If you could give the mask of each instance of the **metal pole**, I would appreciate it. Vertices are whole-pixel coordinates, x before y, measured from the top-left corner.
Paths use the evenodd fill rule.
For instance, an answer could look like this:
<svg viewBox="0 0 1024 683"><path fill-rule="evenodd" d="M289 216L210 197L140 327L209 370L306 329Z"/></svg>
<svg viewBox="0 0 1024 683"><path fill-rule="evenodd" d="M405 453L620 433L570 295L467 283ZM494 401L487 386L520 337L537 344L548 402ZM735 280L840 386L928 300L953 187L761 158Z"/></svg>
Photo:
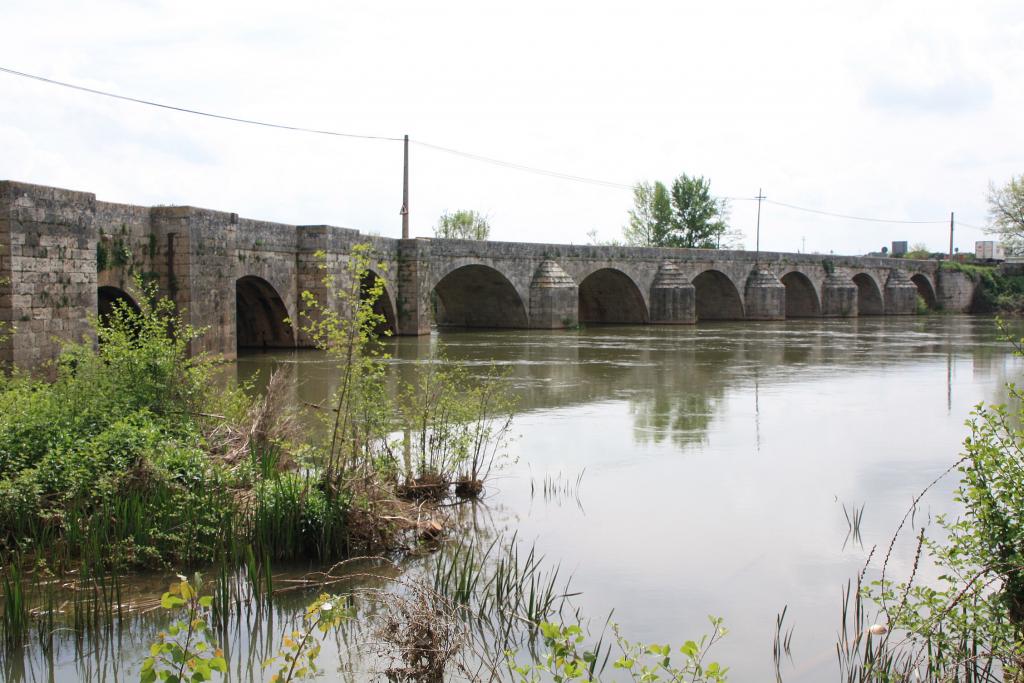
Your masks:
<svg viewBox="0 0 1024 683"><path fill-rule="evenodd" d="M954 212L951 212L950 217L950 231L949 254L949 258L951 262L954 257Z"/></svg>
<svg viewBox="0 0 1024 683"><path fill-rule="evenodd" d="M760 250L759 241L760 222L761 204L762 200L766 198L763 194L762 190L763 189L759 188L759 192L756 198L758 201L757 217L756 238L756 251L758 259Z"/></svg>
<svg viewBox="0 0 1024 683"><path fill-rule="evenodd" d="M409 189L409 135L404 135L404 157L403 180L403 200L401 212L402 218L402 239L409 239L409 201L408 197Z"/></svg>

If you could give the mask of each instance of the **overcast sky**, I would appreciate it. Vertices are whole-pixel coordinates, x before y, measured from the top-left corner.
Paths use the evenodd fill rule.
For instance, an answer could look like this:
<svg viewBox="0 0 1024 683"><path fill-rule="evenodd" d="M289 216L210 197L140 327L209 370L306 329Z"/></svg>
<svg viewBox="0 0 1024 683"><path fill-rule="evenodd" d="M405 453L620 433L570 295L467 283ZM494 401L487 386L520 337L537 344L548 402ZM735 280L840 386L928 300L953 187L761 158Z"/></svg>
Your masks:
<svg viewBox="0 0 1024 683"><path fill-rule="evenodd" d="M973 226L985 224L987 186L1024 172L1024 7L1020 0L981 2L806 1L746 2L385 2L50 2L3 0L0 4L0 66L159 102L234 116L358 134L401 136L515 163L627 185L688 174L707 176L717 195L749 199L762 188L770 200L841 214L936 223L913 225L861 222L804 213L774 204L762 206L761 248L845 253L866 253L899 238L947 249L949 212ZM289 224L329 223L390 236L400 235L402 151L400 142L335 138L228 123L89 95L0 73L0 177L93 192L102 200L142 204L191 204ZM443 210L475 209L490 216L493 239L584 243L592 229L604 240L618 238L633 199L630 190L527 173L412 145L411 198L412 234L427 236ZM730 221L753 248L756 202L733 200ZM955 244L970 251L982 231L959 225Z"/></svg>

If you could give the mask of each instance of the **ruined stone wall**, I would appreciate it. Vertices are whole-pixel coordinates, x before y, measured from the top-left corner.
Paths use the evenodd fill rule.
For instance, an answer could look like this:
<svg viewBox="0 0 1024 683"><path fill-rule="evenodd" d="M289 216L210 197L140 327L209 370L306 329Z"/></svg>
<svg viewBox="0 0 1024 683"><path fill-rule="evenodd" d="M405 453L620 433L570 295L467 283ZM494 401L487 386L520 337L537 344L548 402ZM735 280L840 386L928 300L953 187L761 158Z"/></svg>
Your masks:
<svg viewBox="0 0 1024 683"><path fill-rule="evenodd" d="M390 239L364 235L356 230L323 225L307 225L297 227L295 251L296 261L297 319L301 322L297 331L298 346L307 347L314 345L302 328L308 322L302 314L303 307L301 296L303 291L310 291L320 305L331 308L339 307L337 299L324 283L325 276L330 273L335 279L334 289L343 289L349 285L346 277L348 259L355 244L369 243L370 247L369 257L372 272L385 281L382 305L388 309L388 318L393 321L397 318L396 304L398 295L397 241Z"/></svg>
<svg viewBox="0 0 1024 683"><path fill-rule="evenodd" d="M63 341L78 340L89 333L88 315L95 313L97 299L96 230L93 224L96 199L92 194L6 181L0 183L0 231L3 235L0 269L8 283L0 291L0 317L17 329L0 348L0 360L24 368L39 368L47 361L56 357Z"/></svg>
<svg viewBox="0 0 1024 683"><path fill-rule="evenodd" d="M153 268L157 244L151 221L151 209L147 207L96 201L93 223L97 234L96 261L98 286L116 287L129 295L136 302L142 294L137 290L136 279L151 280L156 278Z"/></svg>
<svg viewBox="0 0 1024 683"><path fill-rule="evenodd" d="M12 278L11 223L9 209L4 200L5 187L0 183L0 373L6 368L11 367L13 359L13 321L14 317L13 306L14 300Z"/></svg>
<svg viewBox="0 0 1024 683"><path fill-rule="evenodd" d="M939 306L944 310L958 312L970 312L972 307L978 283L973 280L967 273L949 270L939 270L936 295Z"/></svg>

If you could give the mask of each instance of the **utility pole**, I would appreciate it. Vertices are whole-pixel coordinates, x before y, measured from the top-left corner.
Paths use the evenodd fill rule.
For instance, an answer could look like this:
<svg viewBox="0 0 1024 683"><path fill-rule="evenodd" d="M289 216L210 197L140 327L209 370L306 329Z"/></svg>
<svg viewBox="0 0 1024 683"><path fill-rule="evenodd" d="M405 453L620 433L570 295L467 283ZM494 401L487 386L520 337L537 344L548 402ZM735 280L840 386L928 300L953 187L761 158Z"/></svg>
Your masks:
<svg viewBox="0 0 1024 683"><path fill-rule="evenodd" d="M403 198L401 211L402 219L402 239L409 239L409 142L409 135L404 135L404 157L403 180Z"/></svg>
<svg viewBox="0 0 1024 683"><path fill-rule="evenodd" d="M760 250L759 241L760 221L761 207L761 201L767 198L764 196L761 188L759 188L759 192L756 198L758 202L756 231L756 251L758 261L759 259L759 254Z"/></svg>
<svg viewBox="0 0 1024 683"><path fill-rule="evenodd" d="M954 212L951 212L950 217L950 231L949 254L949 258L951 262L954 257Z"/></svg>
<svg viewBox="0 0 1024 683"><path fill-rule="evenodd" d="M801 253L806 253L806 239L804 235L801 239L802 244Z"/></svg>

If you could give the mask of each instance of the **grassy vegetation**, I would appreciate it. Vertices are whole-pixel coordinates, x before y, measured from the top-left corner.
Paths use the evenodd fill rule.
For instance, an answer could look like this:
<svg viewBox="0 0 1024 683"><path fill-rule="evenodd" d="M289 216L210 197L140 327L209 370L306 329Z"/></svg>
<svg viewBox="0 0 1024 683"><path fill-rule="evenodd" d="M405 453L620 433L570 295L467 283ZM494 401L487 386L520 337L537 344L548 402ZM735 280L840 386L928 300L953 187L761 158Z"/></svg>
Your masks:
<svg viewBox="0 0 1024 683"><path fill-rule="evenodd" d="M975 299L972 304L972 313L994 313L1018 315L1024 314L1024 276L1003 275L993 266L944 261L939 265L942 270L961 272L980 285L976 290Z"/></svg>
<svg viewBox="0 0 1024 683"><path fill-rule="evenodd" d="M88 559L93 565L118 564L191 563L211 556L220 534L220 525L231 504L229 471L210 457L205 414L237 414L243 398L238 392L216 390L207 359L187 357L186 347L196 333L174 316L169 302L144 303L140 314L124 306L117 308L106 326L97 327L98 347L88 341L68 346L56 364L56 380L49 382L18 374L0 380L0 548L9 552L45 548L51 560Z"/></svg>
<svg viewBox="0 0 1024 683"><path fill-rule="evenodd" d="M287 407L284 375L274 374L263 397L252 397L244 387L225 388L211 359L188 354L189 343L201 333L182 322L170 301L144 297L137 311L122 304L95 326L96 339L66 346L47 381L18 372L0 376L0 588L6 617L0 635L11 643L22 642L33 623L52 617L55 603L70 601L75 607L62 610L73 618L98 623L120 602L121 576L137 568L169 570L208 564L223 577L241 566L255 595L273 592L272 564L303 559L323 563L363 553L393 553L445 532L444 512L435 504L458 490L461 497L478 496L493 465L502 456L513 407L501 384L456 370L429 368L395 396L388 392L372 299L381 293L359 286L368 261L358 248L339 282L325 276L333 305L323 307L307 293L304 328L336 359L344 381L321 411L328 436L312 443L301 439L295 414ZM410 493L410 487L428 478L433 488L428 501ZM414 399L424 387L430 387L430 403Z"/></svg>

